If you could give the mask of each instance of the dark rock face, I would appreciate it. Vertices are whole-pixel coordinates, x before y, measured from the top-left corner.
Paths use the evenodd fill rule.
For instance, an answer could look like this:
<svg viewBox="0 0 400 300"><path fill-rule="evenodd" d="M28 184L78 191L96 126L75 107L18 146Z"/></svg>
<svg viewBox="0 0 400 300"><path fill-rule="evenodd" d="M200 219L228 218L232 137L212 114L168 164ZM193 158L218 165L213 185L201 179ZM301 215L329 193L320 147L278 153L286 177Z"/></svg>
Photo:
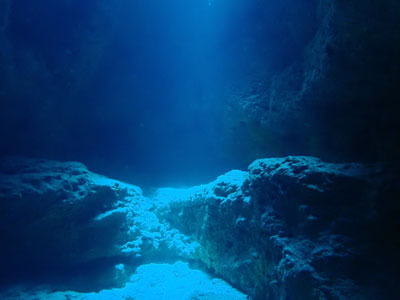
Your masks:
<svg viewBox="0 0 400 300"><path fill-rule="evenodd" d="M315 157L298 157L260 159L251 164L248 171L230 171L208 184L185 189L162 188L151 198L143 197L139 188L91 173L82 164L10 158L1 161L0 190L0 242L0 260L3 267L2 272L17 272L31 268L29 275L34 277L39 267L43 272L55 272L49 267L58 268L60 273L68 265L82 266L107 259L109 264L126 263L125 268L135 268L141 263L178 260L182 259L207 269L255 299L319 299L393 299L398 279L400 242L398 235L400 206L398 200L400 193L398 182L400 174L397 168L387 165L339 164L325 163Z"/></svg>
<svg viewBox="0 0 400 300"><path fill-rule="evenodd" d="M238 156L258 149L258 157L269 157L304 154L321 157L330 161L370 161L397 160L399 147L394 128L399 126L398 113L399 109L398 100L400 93L397 82L399 77L400 25L399 21L400 7L397 1L328 1L323 0L313 2L316 9L316 29L313 36L303 48L297 59L267 78L254 76L253 83L236 95L235 102L241 104L235 108L242 111L242 118L230 120L242 129L234 132L248 141L247 147L243 146ZM293 26L291 34L300 27Z"/></svg>

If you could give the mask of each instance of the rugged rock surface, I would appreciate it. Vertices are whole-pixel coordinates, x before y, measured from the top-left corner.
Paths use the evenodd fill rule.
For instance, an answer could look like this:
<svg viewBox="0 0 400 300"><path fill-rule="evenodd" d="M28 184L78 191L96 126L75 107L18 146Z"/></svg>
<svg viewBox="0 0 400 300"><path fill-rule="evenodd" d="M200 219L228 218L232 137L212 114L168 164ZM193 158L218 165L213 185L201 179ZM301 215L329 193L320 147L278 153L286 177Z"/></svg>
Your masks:
<svg viewBox="0 0 400 300"><path fill-rule="evenodd" d="M173 261L183 259L220 277L255 299L393 299L400 265L397 256L400 244L396 231L400 225L397 217L400 213L398 180L399 170L388 165L331 164L312 157L289 157L256 160L247 171L230 171L210 184L184 189L163 188L150 198L144 197L139 188L91 173L81 163L62 163L50 161L9 158L1 161L0 190L1 220L0 235L2 272L9 272L31 266L30 276L40 267L51 274L53 265L61 272L65 266L74 265L80 268L86 264L103 262L107 265L125 264L116 269L134 270L140 264L158 261ZM119 276L120 284L129 277Z"/></svg>
<svg viewBox="0 0 400 300"><path fill-rule="evenodd" d="M400 50L400 6L398 1L362 1L321 0L317 1L306 1L309 5L309 22L304 21L296 23L290 16L279 21L274 26L286 28L286 32L281 36L294 40L298 35L300 40L311 30L313 37L303 44L301 50L292 46L298 54L287 66L278 70L270 77L265 77L254 75L251 81L237 86L239 90L233 98L233 109L228 116L237 129L234 134L236 138L231 142L240 150L236 156L242 157L244 152L251 157L252 152L258 151L258 157L304 154L320 157L334 161L378 161L398 158L399 150L396 129L399 125L397 114L399 107L397 100L400 94L397 82L399 77L400 60L397 54ZM296 6L296 1L284 1L288 11ZM244 146L240 146L243 140L249 141Z"/></svg>
<svg viewBox="0 0 400 300"><path fill-rule="evenodd" d="M162 260L175 260L179 257L187 258L198 245L182 234L166 225L160 223L154 211L155 207L151 200L144 197L140 188L101 176L88 171L83 164L76 162L65 162L11 157L0 160L0 244L0 261L2 268L0 275L4 282L38 277L42 280L47 280L46 275L52 276L62 273L73 274L82 273L86 276L99 276L93 273L103 272L108 274L96 280L107 286L123 284L127 277L122 276L114 269L114 265L127 262L127 274L140 263Z"/></svg>
<svg viewBox="0 0 400 300"><path fill-rule="evenodd" d="M1 241L0 258L3 272L11 276L19 276L42 269L68 268L74 265L88 263L98 260L104 260L121 255L120 248L128 239L128 232L127 221L128 212L123 208L128 200L133 203L142 199L141 190L137 187L121 183L89 172L83 164L73 162L65 163L43 160L33 160L17 158L9 158L1 161L0 166L1 171L0 176L0 231ZM124 188L124 196L119 192Z"/></svg>
<svg viewBox="0 0 400 300"><path fill-rule="evenodd" d="M312 157L288 157L280 159L267 159L255 161L249 168L249 173L235 171L228 173L209 185L195 189L188 195L181 195L183 191L177 191L175 198L170 201L165 212L160 209L162 218L201 244L196 256L216 273L257 299L380 299L388 295L380 294L395 285L394 272L398 263L396 256L399 244L394 231L398 222L395 217L399 210L399 205L395 197L398 193L396 181L385 173L384 167L349 164L327 164ZM160 190L159 199L166 199L164 193Z"/></svg>

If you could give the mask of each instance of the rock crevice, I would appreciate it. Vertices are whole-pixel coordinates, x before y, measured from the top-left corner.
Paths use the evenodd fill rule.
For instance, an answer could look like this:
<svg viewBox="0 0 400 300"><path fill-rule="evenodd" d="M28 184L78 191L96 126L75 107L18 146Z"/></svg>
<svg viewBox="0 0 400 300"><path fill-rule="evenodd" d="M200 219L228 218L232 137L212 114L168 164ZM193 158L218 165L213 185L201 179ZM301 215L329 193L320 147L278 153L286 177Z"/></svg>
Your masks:
<svg viewBox="0 0 400 300"><path fill-rule="evenodd" d="M0 165L1 247L0 257L4 273L31 264L31 277L38 266L47 272L55 271L49 267L89 264L101 260L123 263L132 270L144 263L184 260L212 272L255 299L391 299L396 283L396 271L399 266L397 255L400 243L396 234L399 189L396 183L399 177L398 169L388 165L337 164L327 163L313 157L288 157L282 158L260 159L251 164L248 171L231 171L208 184L185 189L161 188L151 197L144 197L140 188L91 173L82 164L15 158L2 160ZM121 282L127 277L117 276Z"/></svg>

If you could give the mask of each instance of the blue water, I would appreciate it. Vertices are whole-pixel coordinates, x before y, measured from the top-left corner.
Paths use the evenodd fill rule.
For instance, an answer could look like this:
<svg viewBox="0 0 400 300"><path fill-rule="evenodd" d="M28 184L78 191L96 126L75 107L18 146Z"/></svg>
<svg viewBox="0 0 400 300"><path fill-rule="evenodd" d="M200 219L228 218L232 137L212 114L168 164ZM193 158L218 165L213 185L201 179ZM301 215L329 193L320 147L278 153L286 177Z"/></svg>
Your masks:
<svg viewBox="0 0 400 300"><path fill-rule="evenodd" d="M316 31L315 0L302 4L297 1L273 1L247 0L223 1L192 0L120 1L111 4L104 1L56 1L44 0L39 3L23 0L14 0L11 4L6 26L4 43L12 49L4 50L12 74L5 75L12 79L5 88L3 134L8 137L2 143L2 154L18 154L65 160L82 161L95 171L143 185L184 185L205 182L232 168L244 168L263 153L278 154L282 151L273 147L257 146L245 113L238 111L237 99L241 92L250 91L303 56L304 45L311 40ZM304 24L304 29L294 36L292 30L280 21L289 16L292 23ZM252 153L255 146L258 150Z"/></svg>

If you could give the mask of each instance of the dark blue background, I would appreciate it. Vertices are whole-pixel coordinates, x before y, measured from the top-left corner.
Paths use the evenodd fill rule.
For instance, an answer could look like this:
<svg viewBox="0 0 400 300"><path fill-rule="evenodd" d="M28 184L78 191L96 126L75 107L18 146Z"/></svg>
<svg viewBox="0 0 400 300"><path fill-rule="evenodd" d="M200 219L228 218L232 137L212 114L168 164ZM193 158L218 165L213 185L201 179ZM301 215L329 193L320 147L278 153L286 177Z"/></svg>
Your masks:
<svg viewBox="0 0 400 300"><path fill-rule="evenodd" d="M330 22L324 23L329 10L319 6L317 0L298 1L228 0L154 0L88 1L68 0L53 1L7 0L11 5L7 13L5 4L0 9L0 22L5 25L0 32L0 154L34 156L60 160L76 160L86 163L91 170L144 186L185 185L209 181L225 171L235 168L244 169L253 160L261 157L291 155L312 155L335 161L358 160L376 161L396 156L397 97L400 93L397 85L399 60L396 56L396 20L386 5L365 4L363 10L344 10ZM313 72L318 75L326 58L330 69L324 81L310 81Z"/></svg>

